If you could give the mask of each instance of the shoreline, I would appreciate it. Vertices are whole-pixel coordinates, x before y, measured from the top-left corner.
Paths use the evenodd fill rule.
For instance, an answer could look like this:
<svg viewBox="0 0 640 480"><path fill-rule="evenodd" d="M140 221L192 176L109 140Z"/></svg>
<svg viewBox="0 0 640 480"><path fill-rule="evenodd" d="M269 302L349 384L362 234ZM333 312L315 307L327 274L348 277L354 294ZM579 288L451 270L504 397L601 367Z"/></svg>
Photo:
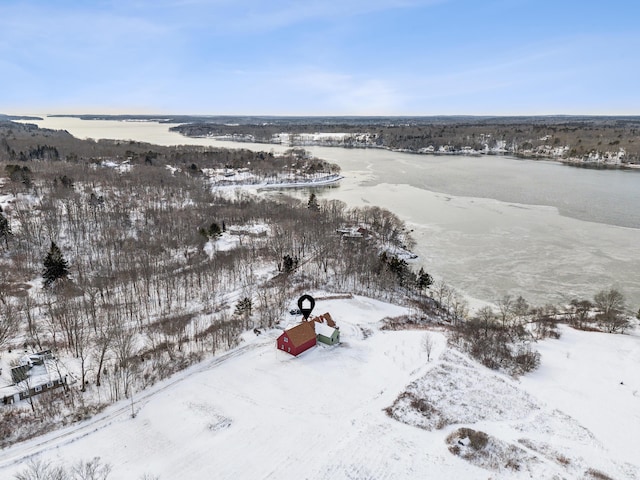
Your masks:
<svg viewBox="0 0 640 480"><path fill-rule="evenodd" d="M425 203L425 195L430 198L432 194L441 194L448 198L454 195L445 191L430 190L431 194L422 191L397 187L401 195L390 195L389 187L368 186L364 191L352 175L356 173L356 178L365 177L369 174L363 162L363 171L354 172L346 168L346 180L341 183L341 188L326 187L331 193L327 198L345 201L350 207L367 204L381 204L410 222L416 222L430 227L423 229L423 236L427 246L420 253L421 260L430 265L438 254L449 255L452 247L456 248L452 261L448 262L441 261L438 267L439 273L452 285L464 293L471 292L471 296L481 299L491 299L497 296L491 293L486 294L487 288L482 288L482 293L477 293L477 288L470 289L465 287L469 274L460 270L458 258L469 258L469 249L485 239L491 240L490 245L505 238L505 235L497 236L492 240L492 230L488 227L481 229L464 229L461 222L456 223L447 218L436 220L444 212L455 214L473 213L474 217L480 212L490 216L493 225L501 226L499 232L503 232L504 215L499 216L495 209L481 206L474 197L467 201L444 200L434 203L429 215L418 217L412 214L401 215L408 208L414 208L404 204L421 205ZM605 222L603 227L597 227L602 222L582 219L578 230L588 230L587 238L602 235L603 241L595 250L592 241L576 244L575 231L567 232L562 227L564 220L572 221L577 218L563 213L559 216L552 216L554 228L548 234L544 244L531 243L528 239L537 237L541 229L548 228L548 221L541 222L537 231L524 235L520 225L507 225L516 240L508 247L522 252L520 258L506 258L510 262L504 270L504 276L509 275L517 268L518 270L528 263L533 256L537 255L535 262L536 269L540 269L541 259L543 264L547 258L570 259L560 269L556 268L553 273L546 271L539 273L545 278L553 278L550 286L550 294L555 297L566 291L566 277L579 268L583 273L578 278L584 275L585 265L589 265L586 272L590 275L598 274L598 281L603 282L602 275L613 280L604 280L610 283L616 281L610 273L611 269L627 271L629 262L633 263L633 255L629 249L635 252L636 236L629 242L617 242L617 237L632 235L635 228ZM142 132L134 136L140 141L157 143L163 145L179 145L181 136L185 141L206 143L215 147L219 145L228 148L242 148L255 149L270 149L265 145L271 145L275 151L286 149L284 144L272 144L224 141L214 140L211 136L190 137L168 134L166 125L153 122L142 122L154 128L140 130L140 122L94 122L78 122L69 124L54 124L55 129L65 128L78 138L103 138L111 136L130 138L129 131ZM294 183L282 187L274 183L267 185L257 182L242 186L230 184L213 187L222 189L245 188L249 190L264 189L265 192L288 188L290 192L303 192L306 187L324 187L319 184L301 185ZM343 148L345 155L337 156L339 158L345 157L363 159L369 156L380 157L388 148L374 147L350 147L354 149L352 153ZM478 251L474 256L479 269L486 269L488 264L480 262L483 258L490 257L495 250L500 257L498 268L505 263L503 252L507 247L502 245L501 249L494 249L489 251ZM506 289L517 289L519 284L528 289L527 277L537 272L528 270L523 274L518 276ZM636 282L629 280L623 280L621 276L618 280L631 285L625 292L633 303L638 302L637 288L633 288ZM549 161L548 165L563 163L558 158L542 158L538 156L530 159L542 161L537 163L542 166ZM570 289L569 294L574 291L581 294L589 292L589 284L582 284ZM492 153L493 158L526 159L521 156L508 156L508 152ZM401 200L409 192L413 201L396 205L394 200ZM565 251L554 247L562 244L564 239L572 247ZM532 295L537 296L540 290L538 282L534 286ZM434 153L431 155L447 155L456 157L454 152L447 153ZM330 158L344 168L342 161L326 156L322 158ZM478 166L492 159L490 158L476 161ZM582 259L577 258L581 248L585 248ZM503 213L510 213L513 209L498 209ZM496 270L496 265L490 264L489 272ZM609 246L619 244L621 248L614 250ZM434 274L434 265L426 269ZM114 124L124 128L112 130ZM429 163L428 159L419 159L419 162ZM333 148L337 153L344 147ZM575 286L575 279L571 279L571 285ZM500 291L504 291L504 287L496 286ZM470 157L470 162L475 164L475 159ZM92 127L86 131L80 127ZM45 121L40 123L46 123L42 127L49 128ZM568 172L567 176L573 176L573 172ZM583 169L584 165L574 165ZM608 230L614 226L616 231ZM438 242L436 238L446 239ZM331 154L327 148L326 155ZM365 148L373 148L365 152ZM496 198L494 197L477 197L481 198ZM445 164L448 160L441 159Z"/></svg>
<svg viewBox="0 0 640 480"><path fill-rule="evenodd" d="M282 180L271 183L266 181L255 183L242 182L234 183L220 183L213 181L211 185L212 188L233 188L250 189L260 191L274 189L285 189L289 188L293 189L298 188L323 187L335 185L345 178L344 176L337 174L331 174L315 180L313 179L298 179L290 181Z"/></svg>
<svg viewBox="0 0 640 480"><path fill-rule="evenodd" d="M574 167L608 170L640 170L640 164L603 162L590 160L586 161L573 158L564 158L552 155L538 154L527 154L505 150L489 151L467 150L431 151L417 151L408 149L371 145L339 145L321 142L308 142L287 145L281 142L275 142L237 139L232 136L215 136L199 135L191 136L180 133L183 137L190 138L206 139L218 142L230 142L239 144L266 145L294 148L319 147L364 150L369 149L417 155L438 156L458 156L463 155L472 157L495 156L513 157L518 159L551 161Z"/></svg>
<svg viewBox="0 0 640 480"><path fill-rule="evenodd" d="M541 153L526 153L500 148L492 150L454 149L449 146L446 151L428 151L429 147L418 151L409 149L384 146L355 144L347 145L312 140L291 145L283 142L263 141L231 135L187 135L177 130L172 130L171 125L178 126L182 123L168 123L165 115L162 122L157 118L151 118L143 120L135 119L111 119L105 118L104 121L126 124L139 123L157 124L166 127L169 132L173 132L179 137L191 140L207 140L215 143L230 143L238 145L222 147L220 148L243 149L243 144L264 146L265 149L272 148L279 148L288 149L314 147L364 150L369 149L418 155L447 156L468 156L472 157L493 156L513 157L518 159L551 161L573 167L582 168L608 170L624 170L633 171L640 170L640 163L607 162L596 160L581 160L574 157L570 158L563 158L557 155ZM48 118L76 118L89 123L98 119L93 118L89 119L74 115L49 115L35 116L24 117L29 119L16 119L17 123L32 123L41 128L57 128L52 126L38 125ZM177 142L164 144L177 146L182 144ZM77 138L94 138L90 137L84 137L71 133ZM144 142L155 143L148 139ZM602 155L608 152L597 152Z"/></svg>
<svg viewBox="0 0 640 480"><path fill-rule="evenodd" d="M318 180L298 181L279 183L268 183L253 185L247 185L255 188L259 191L264 190L284 188L297 188L320 187L334 185L346 177L340 175L331 175Z"/></svg>

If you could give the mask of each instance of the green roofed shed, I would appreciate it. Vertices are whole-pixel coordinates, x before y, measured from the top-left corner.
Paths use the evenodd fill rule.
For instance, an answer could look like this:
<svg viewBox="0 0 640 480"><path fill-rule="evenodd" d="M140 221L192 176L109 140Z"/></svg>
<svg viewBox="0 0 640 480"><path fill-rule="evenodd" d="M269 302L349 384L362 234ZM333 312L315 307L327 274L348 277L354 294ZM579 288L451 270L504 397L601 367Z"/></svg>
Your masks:
<svg viewBox="0 0 640 480"><path fill-rule="evenodd" d="M331 327L324 323L314 322L315 330L317 337L317 341L330 345L338 344L340 340L340 332L338 328Z"/></svg>

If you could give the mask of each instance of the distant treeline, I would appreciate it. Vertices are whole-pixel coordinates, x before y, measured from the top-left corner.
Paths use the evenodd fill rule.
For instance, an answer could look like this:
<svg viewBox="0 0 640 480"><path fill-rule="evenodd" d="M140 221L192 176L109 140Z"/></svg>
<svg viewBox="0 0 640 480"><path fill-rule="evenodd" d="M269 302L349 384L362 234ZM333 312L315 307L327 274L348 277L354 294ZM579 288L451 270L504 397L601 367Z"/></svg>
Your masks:
<svg viewBox="0 0 640 480"><path fill-rule="evenodd" d="M286 139L292 145L305 145L311 142L301 135L319 133L347 133L347 136L321 140L323 144L345 147L376 147L420 153L431 152L455 153L460 152L504 153L533 157L552 157L580 159L598 154L602 157L608 154L618 155L622 148L625 153L619 157L622 163L637 163L640 159L640 117L584 117L560 116L556 117L364 117L252 118L218 117L171 127L185 136L233 136L243 140L264 143L278 142L284 132L290 135Z"/></svg>

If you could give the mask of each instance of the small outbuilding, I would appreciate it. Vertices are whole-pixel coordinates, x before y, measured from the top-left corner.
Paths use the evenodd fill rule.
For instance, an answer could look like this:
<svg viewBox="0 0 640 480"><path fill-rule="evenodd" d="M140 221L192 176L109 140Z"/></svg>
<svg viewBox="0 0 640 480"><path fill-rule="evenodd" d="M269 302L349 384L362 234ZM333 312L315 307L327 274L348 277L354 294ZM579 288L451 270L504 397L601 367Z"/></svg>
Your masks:
<svg viewBox="0 0 640 480"><path fill-rule="evenodd" d="M336 328L330 326L324 323L315 322L315 330L317 337L317 341L329 345L333 345L340 342L340 331Z"/></svg>
<svg viewBox="0 0 640 480"><path fill-rule="evenodd" d="M329 313L327 312L319 316L313 317L313 321L318 341L329 345L333 345L340 342L340 333L339 328Z"/></svg>
<svg viewBox="0 0 640 480"><path fill-rule="evenodd" d="M296 356L316 345L316 333L314 329L313 322L307 322L305 321L291 328L285 330L277 339L277 346L278 350L284 351L292 355Z"/></svg>

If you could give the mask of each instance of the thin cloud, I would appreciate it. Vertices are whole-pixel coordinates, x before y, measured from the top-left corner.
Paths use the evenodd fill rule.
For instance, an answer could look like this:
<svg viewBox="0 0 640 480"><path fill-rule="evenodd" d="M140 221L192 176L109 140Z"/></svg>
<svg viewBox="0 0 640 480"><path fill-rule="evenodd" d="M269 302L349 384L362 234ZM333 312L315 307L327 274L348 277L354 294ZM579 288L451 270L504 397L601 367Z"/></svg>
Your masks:
<svg viewBox="0 0 640 480"><path fill-rule="evenodd" d="M394 112L399 110L404 101L404 96L400 94L397 88L387 79L376 77L315 70L311 69L301 74L293 73L288 77L285 88L295 92L296 96L312 98L315 104L322 107L324 113L349 112L362 115L369 114Z"/></svg>
<svg viewBox="0 0 640 480"><path fill-rule="evenodd" d="M222 8L212 9L208 12L215 21L214 28L219 32L263 33L311 21L339 20L381 11L425 7L443 3L450 0L406 0L402 1L392 0L345 0L341 1L333 0L282 1L258 2L245 0L234 2L232 7L225 2L220 3Z"/></svg>
<svg viewBox="0 0 640 480"><path fill-rule="evenodd" d="M522 20L542 9L538 1L509 1L498 8L495 1L482 4L450 0L269 0L151 0L72 2L5 0L0 3L0 70L4 73L0 105L40 104L50 111L70 105L121 105L124 112L129 103L167 111L212 113L385 114L473 113L525 108L572 111L570 107L606 109L606 104L640 108L640 95L634 82L638 75L638 62L633 61L640 46L640 38L629 14L620 17L615 30L593 30L585 10L580 22L566 23L563 15L574 14L568 7L539 25Z"/></svg>

